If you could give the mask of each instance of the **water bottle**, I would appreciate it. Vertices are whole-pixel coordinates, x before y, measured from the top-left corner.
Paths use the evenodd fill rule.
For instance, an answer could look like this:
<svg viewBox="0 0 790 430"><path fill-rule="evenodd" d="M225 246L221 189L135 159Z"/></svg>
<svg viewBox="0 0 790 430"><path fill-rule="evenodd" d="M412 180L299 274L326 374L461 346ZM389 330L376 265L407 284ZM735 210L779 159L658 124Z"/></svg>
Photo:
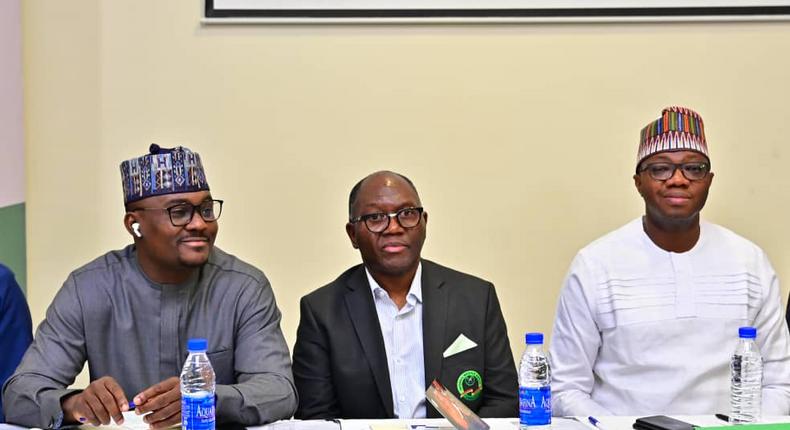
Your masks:
<svg viewBox="0 0 790 430"><path fill-rule="evenodd" d="M189 339L187 346L189 354L183 367L180 377L180 387L182 399L182 430L215 430L215 375L206 353L208 344L206 339Z"/></svg>
<svg viewBox="0 0 790 430"><path fill-rule="evenodd" d="M763 370L762 358L755 340L757 333L755 327L740 327L739 332L739 343L731 359L731 407L730 422L735 424L759 422L761 415L761 397Z"/></svg>
<svg viewBox="0 0 790 430"><path fill-rule="evenodd" d="M526 333L526 348L522 356L519 373L519 407L520 429L525 429L529 426L547 426L551 424L551 394L550 381L551 377L549 363L547 356L543 349L543 333Z"/></svg>

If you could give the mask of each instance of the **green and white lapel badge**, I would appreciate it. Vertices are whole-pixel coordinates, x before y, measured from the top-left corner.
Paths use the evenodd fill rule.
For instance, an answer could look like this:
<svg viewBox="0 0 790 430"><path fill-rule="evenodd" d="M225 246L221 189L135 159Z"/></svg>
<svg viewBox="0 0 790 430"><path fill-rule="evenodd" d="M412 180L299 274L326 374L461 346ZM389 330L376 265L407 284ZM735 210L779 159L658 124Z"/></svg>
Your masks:
<svg viewBox="0 0 790 430"><path fill-rule="evenodd" d="M457 388L460 398L469 401L473 401L480 397L483 387L483 383L481 375L476 370L467 370L460 374L456 382Z"/></svg>

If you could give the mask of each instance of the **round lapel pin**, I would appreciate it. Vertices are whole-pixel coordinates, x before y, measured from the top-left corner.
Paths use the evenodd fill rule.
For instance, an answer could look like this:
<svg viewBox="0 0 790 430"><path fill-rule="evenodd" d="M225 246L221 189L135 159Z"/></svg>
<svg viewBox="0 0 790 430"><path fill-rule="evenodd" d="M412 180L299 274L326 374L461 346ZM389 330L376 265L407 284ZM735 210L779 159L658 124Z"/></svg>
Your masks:
<svg viewBox="0 0 790 430"><path fill-rule="evenodd" d="M483 383L481 375L476 370L467 370L460 374L457 380L456 384L459 395L461 399L469 401L474 401L481 395L483 387Z"/></svg>

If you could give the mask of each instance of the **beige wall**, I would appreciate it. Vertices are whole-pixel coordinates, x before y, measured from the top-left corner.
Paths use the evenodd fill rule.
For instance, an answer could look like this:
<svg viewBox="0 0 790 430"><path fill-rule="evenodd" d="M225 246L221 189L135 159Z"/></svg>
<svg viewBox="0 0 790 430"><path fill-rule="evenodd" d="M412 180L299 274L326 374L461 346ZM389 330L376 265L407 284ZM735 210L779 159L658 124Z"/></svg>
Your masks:
<svg viewBox="0 0 790 430"><path fill-rule="evenodd" d="M790 133L790 23L769 23L421 26L200 26L202 2L138 0L64 2L33 0L23 2L27 171L29 286L34 318L38 321L68 272L110 249L119 248L131 241L122 228L122 202L118 162L144 152L150 142L191 147L202 154L214 195L227 201L217 245L262 268L271 279L284 316L283 329L292 346L298 321L298 299L360 260L344 235L347 193L356 180L375 169L389 168L412 177L431 217L424 256L495 281L517 356L526 330L550 331L560 284L575 252L589 241L641 214L642 205L630 182L639 129L672 103L694 107L705 117L716 178L704 215L754 240L766 249L786 286L790 284L790 211L787 137Z"/></svg>

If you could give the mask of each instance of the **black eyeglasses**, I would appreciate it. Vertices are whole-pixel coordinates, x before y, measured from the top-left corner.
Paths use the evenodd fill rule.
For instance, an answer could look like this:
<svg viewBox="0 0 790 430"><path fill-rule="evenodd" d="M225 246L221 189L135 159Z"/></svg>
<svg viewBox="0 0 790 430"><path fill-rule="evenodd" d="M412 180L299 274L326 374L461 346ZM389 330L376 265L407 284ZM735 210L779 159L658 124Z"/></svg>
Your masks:
<svg viewBox="0 0 790 430"><path fill-rule="evenodd" d="M690 181L694 181L704 179L710 171L710 165L705 162L675 163L661 162L646 164L639 172L647 171L649 176L653 179L659 181L665 181L673 177L677 169L681 170L683 176Z"/></svg>
<svg viewBox="0 0 790 430"><path fill-rule="evenodd" d="M220 217L222 210L223 200L215 200L206 200L197 205L193 205L189 203L181 203L165 208L135 208L131 211L146 210L163 210L167 211L171 222L174 226L179 227L188 225L191 221L197 209L197 212L205 222L214 222Z"/></svg>
<svg viewBox="0 0 790 430"><path fill-rule="evenodd" d="M350 223L357 223L363 220L369 232L376 233L380 233L386 230L390 223L391 218L396 218L399 225L405 229L416 227L419 223L423 212L423 207L407 207L391 213L374 213L362 215L358 217L350 219Z"/></svg>

